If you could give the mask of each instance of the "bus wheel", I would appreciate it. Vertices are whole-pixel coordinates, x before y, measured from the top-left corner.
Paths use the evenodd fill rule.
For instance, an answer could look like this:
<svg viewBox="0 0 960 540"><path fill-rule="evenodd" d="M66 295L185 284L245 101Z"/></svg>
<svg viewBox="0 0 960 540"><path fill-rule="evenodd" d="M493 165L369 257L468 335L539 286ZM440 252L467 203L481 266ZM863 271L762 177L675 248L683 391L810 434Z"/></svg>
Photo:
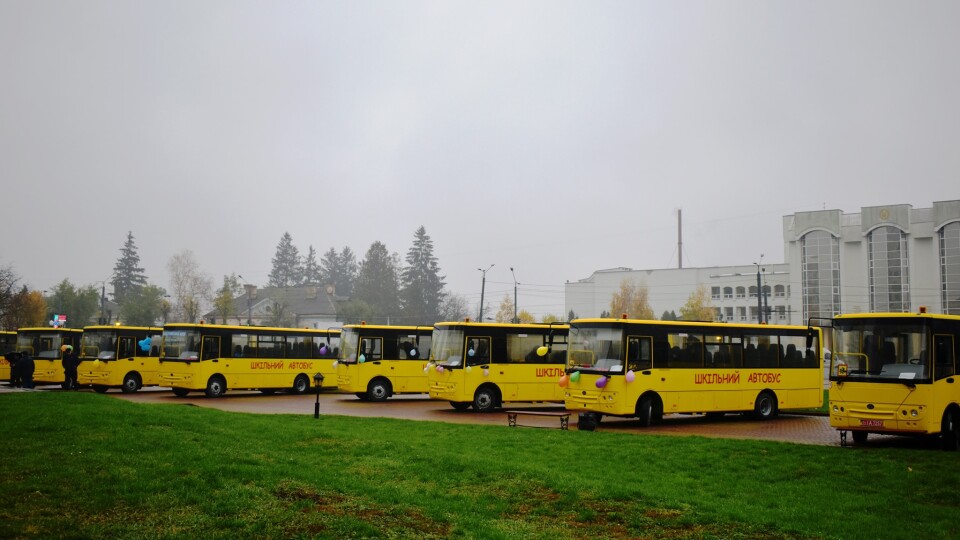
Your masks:
<svg viewBox="0 0 960 540"><path fill-rule="evenodd" d="M482 387L476 391L473 403L474 409L478 412L492 412L499 404L499 397L497 392L494 388L488 387Z"/></svg>
<svg viewBox="0 0 960 540"><path fill-rule="evenodd" d="M108 389L108 387L107 386L99 385L93 385L93 390L97 393L106 393Z"/></svg>
<svg viewBox="0 0 960 540"><path fill-rule="evenodd" d="M948 451L955 451L960 450L960 421L960 413L955 409L947 411L944 416L941 427L941 441L942 449Z"/></svg>
<svg viewBox="0 0 960 540"><path fill-rule="evenodd" d="M600 415L596 413L589 413L580 413L578 416L578 420L577 429L583 431L594 431L600 422Z"/></svg>
<svg viewBox="0 0 960 540"><path fill-rule="evenodd" d="M293 386L293 390L295 394L303 394L307 392L310 387L310 383L308 377L303 374L299 374L295 379Z"/></svg>
<svg viewBox="0 0 960 540"><path fill-rule="evenodd" d="M189 390L182 388L173 388L172 391L174 395L180 397L184 397L188 395L189 391Z"/></svg>
<svg viewBox="0 0 960 540"><path fill-rule="evenodd" d="M134 373L130 373L125 376L120 390L124 393L133 393L137 391L141 386L140 377Z"/></svg>
<svg viewBox="0 0 960 540"><path fill-rule="evenodd" d="M756 400L754 410L754 417L763 420L768 420L774 418L777 414L777 405L775 396L770 391L764 391L759 394Z"/></svg>
<svg viewBox="0 0 960 540"><path fill-rule="evenodd" d="M472 402L455 402L451 401L450 403L453 408L458 411L463 411L467 410L472 406Z"/></svg>
<svg viewBox="0 0 960 540"><path fill-rule="evenodd" d="M375 379L369 383L368 387L367 396L370 401L379 402L385 401L391 395L392 391L389 382L384 379Z"/></svg>
<svg viewBox="0 0 960 540"><path fill-rule="evenodd" d="M368 397L367 393L363 392L359 392L355 394L361 401L367 401Z"/></svg>
<svg viewBox="0 0 960 540"><path fill-rule="evenodd" d="M648 394L641 397L638 403L636 411L636 415L639 421L641 427L647 427L653 424L658 424L662 419L662 405L658 397L654 395Z"/></svg>
<svg viewBox="0 0 960 540"><path fill-rule="evenodd" d="M221 397L225 394L226 388L226 383L222 376L216 375L211 377L208 381L205 393L209 397L214 398Z"/></svg>
<svg viewBox="0 0 960 540"><path fill-rule="evenodd" d="M272 395L276 393L276 389L272 388L263 388L258 390L265 395Z"/></svg>
<svg viewBox="0 0 960 540"><path fill-rule="evenodd" d="M864 431L852 431L852 436L854 443L859 444L857 445L866 443L868 436L868 432Z"/></svg>

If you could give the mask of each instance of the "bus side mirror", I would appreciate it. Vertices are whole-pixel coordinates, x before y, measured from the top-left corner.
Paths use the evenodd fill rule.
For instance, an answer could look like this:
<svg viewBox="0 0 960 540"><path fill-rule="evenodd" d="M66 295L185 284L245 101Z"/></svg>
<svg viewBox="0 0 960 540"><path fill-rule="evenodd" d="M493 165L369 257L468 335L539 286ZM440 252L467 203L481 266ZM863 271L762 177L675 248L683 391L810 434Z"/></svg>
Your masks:
<svg viewBox="0 0 960 540"><path fill-rule="evenodd" d="M806 338L806 348L809 349L812 347L814 335L812 330L808 330L808 332Z"/></svg>

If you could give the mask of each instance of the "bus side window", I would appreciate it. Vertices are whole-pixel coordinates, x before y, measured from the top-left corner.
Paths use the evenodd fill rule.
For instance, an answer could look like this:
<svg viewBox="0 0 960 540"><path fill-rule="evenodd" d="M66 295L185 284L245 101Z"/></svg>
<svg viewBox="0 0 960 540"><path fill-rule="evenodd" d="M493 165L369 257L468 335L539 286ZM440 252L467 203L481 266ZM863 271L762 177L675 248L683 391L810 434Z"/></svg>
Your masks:
<svg viewBox="0 0 960 540"><path fill-rule="evenodd" d="M934 342L935 380L951 376L955 374L955 365L953 341L953 337L948 335L934 335Z"/></svg>

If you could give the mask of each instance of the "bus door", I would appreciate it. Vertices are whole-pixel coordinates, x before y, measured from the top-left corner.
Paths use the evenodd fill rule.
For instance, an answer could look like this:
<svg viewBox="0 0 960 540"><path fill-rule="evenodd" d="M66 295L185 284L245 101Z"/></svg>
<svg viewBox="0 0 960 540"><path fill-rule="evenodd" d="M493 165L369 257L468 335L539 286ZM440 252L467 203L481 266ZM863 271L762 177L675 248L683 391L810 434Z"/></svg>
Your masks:
<svg viewBox="0 0 960 540"><path fill-rule="evenodd" d="M217 361L220 356L220 336L203 336L202 341L201 356L201 360L210 360Z"/></svg>
<svg viewBox="0 0 960 540"><path fill-rule="evenodd" d="M933 338L934 347L933 358L935 389L936 395L934 403L941 403L945 404L960 399L960 381L956 380L956 363L954 344L954 336L947 334L935 334ZM938 410L935 414L941 414Z"/></svg>
<svg viewBox="0 0 960 540"><path fill-rule="evenodd" d="M135 347L135 338L128 336L120 336L118 339L118 345L116 359L124 359L133 360L133 358L136 354Z"/></svg>

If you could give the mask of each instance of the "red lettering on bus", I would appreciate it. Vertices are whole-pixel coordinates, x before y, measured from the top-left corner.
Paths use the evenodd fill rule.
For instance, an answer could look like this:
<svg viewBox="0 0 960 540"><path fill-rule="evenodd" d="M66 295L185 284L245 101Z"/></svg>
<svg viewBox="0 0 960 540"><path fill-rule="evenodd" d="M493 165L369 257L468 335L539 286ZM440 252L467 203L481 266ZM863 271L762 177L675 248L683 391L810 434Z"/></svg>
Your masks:
<svg viewBox="0 0 960 540"><path fill-rule="evenodd" d="M740 375L739 371L731 373L695 373L695 384L738 384L740 381Z"/></svg>
<svg viewBox="0 0 960 540"><path fill-rule="evenodd" d="M753 383L775 384L779 384L781 381L781 373L771 373L752 373L748 378L748 382Z"/></svg>
<svg viewBox="0 0 960 540"><path fill-rule="evenodd" d="M545 377L550 377L550 378L563 376L564 372L563 368L537 368L536 373L536 377L540 378Z"/></svg>

